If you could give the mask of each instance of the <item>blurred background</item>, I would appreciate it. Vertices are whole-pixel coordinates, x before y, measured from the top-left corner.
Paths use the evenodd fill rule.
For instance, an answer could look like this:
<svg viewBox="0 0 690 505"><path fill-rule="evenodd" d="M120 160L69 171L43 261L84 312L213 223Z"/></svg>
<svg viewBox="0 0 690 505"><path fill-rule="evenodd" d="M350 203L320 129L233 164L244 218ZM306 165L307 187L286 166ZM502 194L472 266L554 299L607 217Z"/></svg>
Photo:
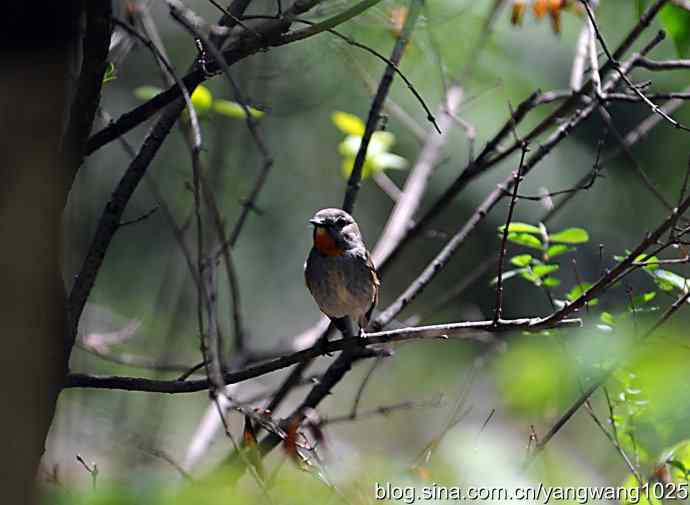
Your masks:
<svg viewBox="0 0 690 505"><path fill-rule="evenodd" d="M395 355L377 364L361 397L360 410L373 415L325 425L323 459L327 475L353 503L373 502L373 482L505 485L619 485L629 479L630 469L585 409L581 409L525 474L520 469L535 435L540 438L578 395L582 385L631 345L643 350L607 387L622 446L642 475L649 477L660 454L689 437L690 385L687 315L682 311L656 338L637 343L634 337L651 324L679 291L663 291L650 273L639 271L586 310L584 329L501 336L500 346L460 340L395 344ZM233 252L249 349L261 352L288 348L292 338L312 326L321 315L303 283L303 263L312 242L308 219L319 208L341 206L346 183L340 145L346 136L333 121L335 111L347 112L365 120L384 65L371 55L326 33L308 40L254 55L233 66L231 71L251 105L265 112L257 122L275 162ZM176 465L200 481L217 467L233 447L219 427L202 456L188 466L191 448L212 406L205 392L174 395L70 388L62 393L43 463L46 503L233 503L217 473L215 483L189 488ZM513 108L535 90L567 89L576 45L585 17L566 9L557 34L548 15L538 20L528 5L521 27L511 24L511 1L498 15L483 48L479 49L493 1L429 0L399 67L435 112L443 93L443 78L458 77L464 89L458 115L476 130L475 154L506 120ZM90 297L71 362L72 371L100 374L173 378L200 361L196 314L196 287L167 220L160 210L118 232ZM555 260L559 285L549 288L553 298L562 301L576 284L592 282L669 214L635 176L630 163L622 155L607 162L592 187L580 193L547 224L549 232L575 227L587 230L589 239ZM395 326L492 319L495 299L496 254L500 244L497 228L506 221L507 201L494 210L429 287L400 316ZM262 159L243 120L210 111L202 113L203 159L228 227L234 224L262 166ZM64 216L65 280L77 273L107 198L128 165L129 155L117 141L90 155L78 175ZM491 190L518 166L518 152L465 189L428 232L407 249L382 280L380 307L386 307L421 271ZM529 195L571 188L592 169L601 141L603 154L614 151L618 143L595 113L528 175L519 192ZM183 131L175 129L148 170L187 238L193 245L192 167ZM631 151L646 174L668 200L676 203L688 163L688 135L663 122ZM104 86L102 109L114 119L140 104L141 87L166 87L151 53L138 43ZM388 150L414 164L422 147L416 132L431 129L423 109L400 79L395 79L388 98L411 118L388 113L386 128L396 140ZM269 471L282 465L271 497L282 503L339 500L317 477L297 470L279 448L266 460ZM391 18L406 2L385 0L338 30L388 56L395 41ZM465 166L471 155L467 131L455 124L421 206L425 210ZM197 54L193 39L170 16L163 2L142 3L155 21L172 63L181 75ZM371 177L364 180L354 214L370 247L376 243L394 202ZM504 318L544 316L553 310L544 290L518 275L506 280ZM631 0L603 0L596 14L610 47L615 47L639 18ZM322 419L348 415L371 362L361 362L318 408ZM617 129L625 135L651 113L639 103L615 103L609 108ZM235 398L248 399L274 390L289 371L285 370L239 384L231 390ZM635 70L634 81L652 80L653 91L682 90L688 83L688 71L657 73ZM547 201L519 200L514 220L537 225L548 209ZM127 219L136 219L159 205L143 183L126 209ZM231 300L225 275L218 273L220 323L226 335L232 336ZM232 89L221 75L204 83L214 100L234 100ZM327 0L308 19L323 19L353 5L353 1ZM221 15L207 0L188 0L185 4L212 23ZM525 133L556 106L546 104L532 111L517 131ZM609 407L601 390L593 398L592 409L609 430ZM263 499L251 478L244 477L234 497ZM308 389L300 386L275 413L279 417L289 414ZM679 57L670 38L651 53L654 60ZM255 1L246 14L274 13L275 2ZM409 170L389 169L383 173L401 188ZM630 315L631 298L655 291L637 313ZM149 127L141 126L125 136L136 149ZM243 416L228 414L234 438L241 438ZM99 468L96 487L76 455ZM333 358L322 357L306 373L318 376ZM535 251L511 242L508 257ZM674 118L690 124L690 109L681 106ZM173 369L166 371L123 364L134 361ZM657 20L637 46L647 43L660 27ZM411 402L385 415L371 410ZM686 265L666 269L684 277ZM127 6L118 3L117 13L124 20ZM683 250L670 250L668 257L684 257Z"/></svg>

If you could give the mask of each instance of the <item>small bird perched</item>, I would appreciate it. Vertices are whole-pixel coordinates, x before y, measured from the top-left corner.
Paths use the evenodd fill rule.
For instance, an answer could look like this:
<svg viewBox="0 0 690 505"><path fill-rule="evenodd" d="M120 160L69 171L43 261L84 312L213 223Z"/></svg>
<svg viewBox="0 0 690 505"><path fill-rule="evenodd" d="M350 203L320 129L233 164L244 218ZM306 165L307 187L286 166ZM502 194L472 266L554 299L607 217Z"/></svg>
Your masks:
<svg viewBox="0 0 690 505"><path fill-rule="evenodd" d="M368 325L373 309L377 303L380 283L376 271L357 224L349 213L335 208L327 208L318 211L309 221L314 226L313 237L313 245L305 264L305 278L307 286L321 311L329 317L344 336L353 336L351 320L358 322L360 337Z"/></svg>

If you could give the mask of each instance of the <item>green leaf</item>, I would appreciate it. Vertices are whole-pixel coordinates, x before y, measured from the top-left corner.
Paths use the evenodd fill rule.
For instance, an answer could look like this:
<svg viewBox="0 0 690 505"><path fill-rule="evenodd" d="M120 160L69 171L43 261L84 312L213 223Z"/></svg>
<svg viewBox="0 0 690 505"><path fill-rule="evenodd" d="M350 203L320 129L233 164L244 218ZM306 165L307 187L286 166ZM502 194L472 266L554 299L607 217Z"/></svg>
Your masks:
<svg viewBox="0 0 690 505"><path fill-rule="evenodd" d="M400 170L404 170L408 168L409 164L407 160L403 157L389 152L382 152L371 156L373 163L381 170L387 169Z"/></svg>
<svg viewBox="0 0 690 505"><path fill-rule="evenodd" d="M538 286L541 285L541 280L540 276L533 272L532 270L528 269L524 269L520 274L524 279Z"/></svg>
<svg viewBox="0 0 690 505"><path fill-rule="evenodd" d="M376 172L380 171L380 168L376 167L367 156L362 167L361 179L364 180L369 178ZM354 167L355 156L351 157L345 157L342 162L341 167L341 172L343 177L348 181Z"/></svg>
<svg viewBox="0 0 690 505"><path fill-rule="evenodd" d="M209 110L213 101L213 96L209 89L202 85L198 85L194 91L191 96L191 100L192 104L199 114L203 114Z"/></svg>
<svg viewBox="0 0 690 505"><path fill-rule="evenodd" d="M360 118L352 114L340 111L336 111L331 115L331 119L338 129L347 134L359 137L363 137L365 130L365 124Z"/></svg>
<svg viewBox="0 0 690 505"><path fill-rule="evenodd" d="M135 97L143 101L147 101L151 99L157 95L162 92L162 89L154 86L142 86L135 88L134 93Z"/></svg>
<svg viewBox="0 0 690 505"><path fill-rule="evenodd" d="M220 115L231 118L238 119L245 119L247 115L244 108L241 104L235 102L222 99L215 99L212 104L213 111ZM250 106L246 106L251 116L258 119L265 115L265 112Z"/></svg>
<svg viewBox="0 0 690 505"><path fill-rule="evenodd" d="M537 249L542 250L543 248L541 241L537 238L527 233L523 233L509 232L507 236L507 240L520 245Z"/></svg>
<svg viewBox="0 0 690 505"><path fill-rule="evenodd" d="M532 267L532 271L537 275L541 277L545 276L559 269L559 265L555 264L540 264Z"/></svg>
<svg viewBox="0 0 690 505"><path fill-rule="evenodd" d="M559 242L569 244L574 244L585 243L589 241L589 236L586 230L579 228L569 228L561 231L550 236L550 240L553 242Z"/></svg>
<svg viewBox="0 0 690 505"><path fill-rule="evenodd" d="M392 133L380 131L373 134L367 150L367 158L373 158L387 152L390 147L395 143L395 137ZM362 137L354 135L348 135L339 145L339 151L342 156L356 156L362 141Z"/></svg>
<svg viewBox="0 0 690 505"><path fill-rule="evenodd" d="M522 233L541 234L541 230L539 227L535 226L525 223L515 222L511 222L508 226L508 232ZM503 232L505 228L505 225L503 225L498 228L500 232Z"/></svg>
<svg viewBox="0 0 690 505"><path fill-rule="evenodd" d="M592 287L592 284L588 282L584 282L575 286L570 290L566 296L568 300L572 302L576 300ZM592 306L597 305L598 301L595 297L587 302L587 306Z"/></svg>
<svg viewBox="0 0 690 505"><path fill-rule="evenodd" d="M565 253L570 252L576 249L573 247L562 244L556 244L549 247L546 252L546 258L552 258Z"/></svg>
<svg viewBox="0 0 690 505"><path fill-rule="evenodd" d="M632 300L632 304L637 307L637 306L642 305L649 302L654 299L656 295L656 291L651 291L638 296L635 296Z"/></svg>
<svg viewBox="0 0 690 505"><path fill-rule="evenodd" d="M688 284L687 279L673 272L659 268L654 270L646 270L654 279L659 288L664 291L670 291L675 288L684 292L687 290Z"/></svg>
<svg viewBox="0 0 690 505"><path fill-rule="evenodd" d="M530 264L533 260L532 256L528 254L523 254L521 255L517 255L511 258L510 262L514 265L520 267L525 267Z"/></svg>
<svg viewBox="0 0 690 505"><path fill-rule="evenodd" d="M600 316L600 320L604 323L610 326L614 326L615 325L615 321L614 317L611 313L607 312L602 312Z"/></svg>
<svg viewBox="0 0 690 505"><path fill-rule="evenodd" d="M676 482L687 482L690 471L690 440L685 440L666 450L662 454L659 460L663 461L671 467L671 477Z"/></svg>
<svg viewBox="0 0 690 505"><path fill-rule="evenodd" d="M392 132L386 131L377 131L372 134L369 145L367 150L367 154L374 154L386 152L395 144L395 136Z"/></svg>
<svg viewBox="0 0 690 505"><path fill-rule="evenodd" d="M670 466L681 472L681 478L687 480L688 476L690 472L681 461L675 460L666 460L666 463Z"/></svg>
<svg viewBox="0 0 690 505"><path fill-rule="evenodd" d="M659 12L659 17L661 24L665 31L674 43L679 57L684 58L690 56L690 12L679 6L668 4Z"/></svg>
<svg viewBox="0 0 690 505"><path fill-rule="evenodd" d="M355 158L361 143L361 137L349 135L338 145L338 153L344 157L348 157Z"/></svg>
<svg viewBox="0 0 690 505"><path fill-rule="evenodd" d="M561 282L558 278L552 277L548 277L544 279L543 280L543 285L549 287L554 287L558 286L562 283Z"/></svg>
<svg viewBox="0 0 690 505"><path fill-rule="evenodd" d="M649 482L650 493L645 493L640 487L636 476L632 473L622 482L622 488L627 489L629 493L621 493L620 504L623 505L661 505L662 502L658 499L654 497L654 493L651 491L653 483ZM641 452L637 446L633 447L633 452L637 454ZM637 499L631 498L633 497L637 497Z"/></svg>

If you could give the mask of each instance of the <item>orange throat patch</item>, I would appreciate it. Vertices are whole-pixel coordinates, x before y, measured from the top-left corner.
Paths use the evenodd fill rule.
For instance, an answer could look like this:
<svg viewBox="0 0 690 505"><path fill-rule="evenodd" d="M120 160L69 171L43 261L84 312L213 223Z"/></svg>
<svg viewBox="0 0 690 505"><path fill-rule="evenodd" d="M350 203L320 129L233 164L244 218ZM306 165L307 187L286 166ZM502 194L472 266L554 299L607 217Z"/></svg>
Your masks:
<svg viewBox="0 0 690 505"><path fill-rule="evenodd" d="M343 250L339 248L327 229L322 226L316 226L314 230L314 237L313 235L314 246L318 251L320 253L325 256L339 256L343 254Z"/></svg>

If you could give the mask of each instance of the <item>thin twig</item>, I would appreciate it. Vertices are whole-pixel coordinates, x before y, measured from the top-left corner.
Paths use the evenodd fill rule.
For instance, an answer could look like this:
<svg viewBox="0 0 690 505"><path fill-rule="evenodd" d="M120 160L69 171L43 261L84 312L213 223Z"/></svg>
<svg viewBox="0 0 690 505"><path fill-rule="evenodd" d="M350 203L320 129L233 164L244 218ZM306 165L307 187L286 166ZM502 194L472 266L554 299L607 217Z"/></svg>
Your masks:
<svg viewBox="0 0 690 505"><path fill-rule="evenodd" d="M644 483L644 482L638 470L629 458L614 436L606 428L596 415L589 400L585 403L585 407L591 418L614 447L623 460L627 467L634 476L641 489Z"/></svg>
<svg viewBox="0 0 690 505"><path fill-rule="evenodd" d="M666 210L671 211L673 207L656 187L646 174L635 157L633 156L631 151L627 148L623 137L614 124L612 116L604 104L598 109L601 116L607 125L608 129L613 132L614 137L618 141L624 155L630 165L631 165L643 184L661 204Z"/></svg>
<svg viewBox="0 0 690 505"><path fill-rule="evenodd" d="M654 71L683 70L690 69L690 59L672 60L666 60L658 61L647 58L641 58L636 64L635 66L649 70Z"/></svg>
<svg viewBox="0 0 690 505"><path fill-rule="evenodd" d="M395 412L424 408L438 408L442 404L437 400L415 402L410 400L401 402L377 407L368 410L351 412L340 416L326 417L321 420L320 426L323 427L331 425L365 419L370 417L385 416Z"/></svg>
<svg viewBox="0 0 690 505"><path fill-rule="evenodd" d="M359 405L365 389L369 382L373 374L376 369L381 363L382 358L376 358L373 362L363 379L356 393L350 412L349 417L353 420L357 418L358 410Z"/></svg>
<svg viewBox="0 0 690 505"><path fill-rule="evenodd" d="M399 62L396 62L391 59L386 57L371 47L354 40L353 38L333 29L327 29L326 31L334 35L349 44L365 51L371 54L388 65L403 81L422 107L427 116L427 120L432 123L436 131L440 134L442 130L436 121L435 117L421 95L412 83L398 67ZM316 26L320 23L314 23L310 21L301 19L297 19L294 21Z"/></svg>
<svg viewBox="0 0 690 505"><path fill-rule="evenodd" d="M499 253L495 308L494 317L494 323L498 324L501 319L503 304L503 271L505 259L507 252L507 242L509 230L517 200L517 196L520 183L523 177L523 170L525 157L529 149L527 143L524 143L521 154L519 165L517 170L514 174L514 182L505 227L504 225Z"/></svg>
<svg viewBox="0 0 690 505"><path fill-rule="evenodd" d="M76 454L76 459L90 475L92 482L92 489L96 491L97 482L97 478L99 474L99 470L97 464L93 463L90 465L86 462L80 454Z"/></svg>
<svg viewBox="0 0 690 505"><path fill-rule="evenodd" d="M153 215L156 211L160 210L159 209L158 205L138 217L133 219L124 221L119 224L119 228L120 228L132 225L137 224L144 221Z"/></svg>

